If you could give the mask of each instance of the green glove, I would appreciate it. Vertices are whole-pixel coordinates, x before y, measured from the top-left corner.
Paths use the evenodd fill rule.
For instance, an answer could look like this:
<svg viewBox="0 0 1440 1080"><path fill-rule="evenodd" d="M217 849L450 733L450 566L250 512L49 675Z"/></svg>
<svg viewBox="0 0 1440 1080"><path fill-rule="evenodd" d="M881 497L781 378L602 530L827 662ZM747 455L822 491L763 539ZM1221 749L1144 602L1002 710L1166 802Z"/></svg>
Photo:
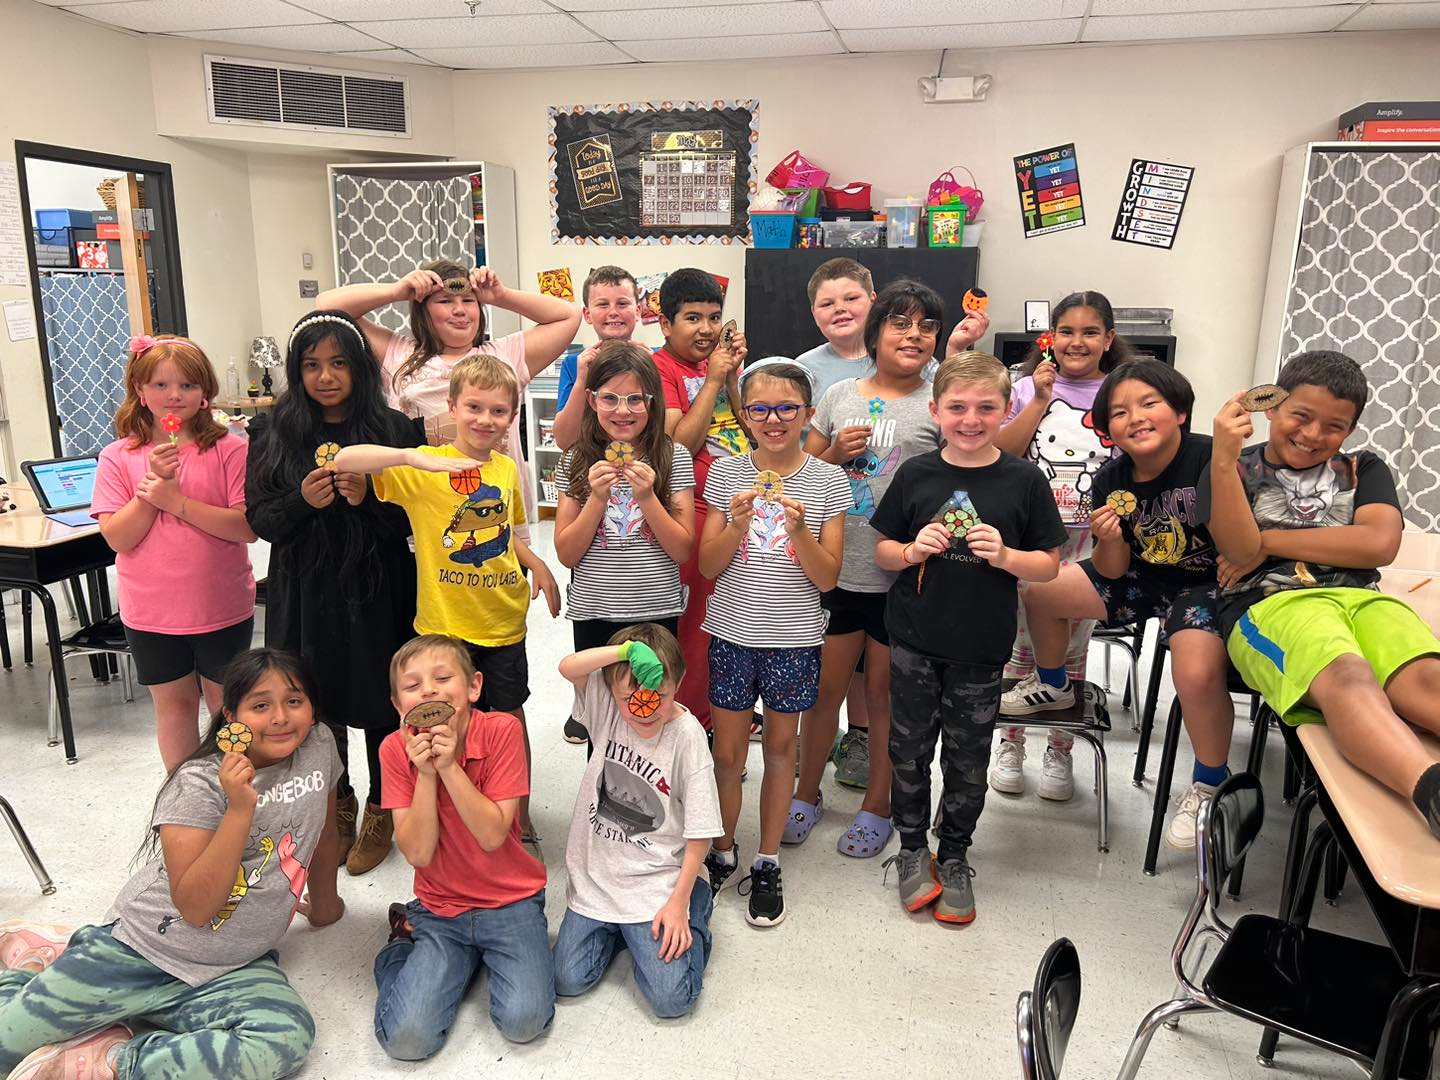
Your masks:
<svg viewBox="0 0 1440 1080"><path fill-rule="evenodd" d="M624 642L618 648L619 658L628 662L636 682L645 689L658 690L664 679L664 668L656 653L643 642L631 639Z"/></svg>

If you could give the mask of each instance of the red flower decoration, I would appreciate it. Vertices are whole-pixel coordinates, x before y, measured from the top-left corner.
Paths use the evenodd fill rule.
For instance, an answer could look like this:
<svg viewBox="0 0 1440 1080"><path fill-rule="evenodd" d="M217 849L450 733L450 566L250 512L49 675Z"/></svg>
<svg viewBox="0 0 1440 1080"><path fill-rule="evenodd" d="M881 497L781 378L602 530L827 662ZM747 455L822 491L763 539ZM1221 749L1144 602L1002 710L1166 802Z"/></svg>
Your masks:
<svg viewBox="0 0 1440 1080"><path fill-rule="evenodd" d="M1044 333L1037 338L1035 344L1043 352L1047 352L1053 347L1053 339L1052 335L1048 333Z"/></svg>
<svg viewBox="0 0 1440 1080"><path fill-rule="evenodd" d="M172 413L168 413L163 418L161 422L162 427L165 432L172 435L178 433L181 429L183 422L180 417Z"/></svg>

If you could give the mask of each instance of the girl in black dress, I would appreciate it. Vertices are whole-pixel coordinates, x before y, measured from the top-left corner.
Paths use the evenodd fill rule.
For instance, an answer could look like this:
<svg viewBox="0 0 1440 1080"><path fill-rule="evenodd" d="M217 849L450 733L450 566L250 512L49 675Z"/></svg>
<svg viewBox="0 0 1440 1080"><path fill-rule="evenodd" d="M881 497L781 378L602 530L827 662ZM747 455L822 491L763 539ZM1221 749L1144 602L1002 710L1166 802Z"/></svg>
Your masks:
<svg viewBox="0 0 1440 1080"><path fill-rule="evenodd" d="M311 661L320 683L317 711L331 729L346 770L336 795L342 857L351 875L366 873L383 861L392 846L391 812L382 808L379 748L385 736L398 726L388 687L388 667L395 649L414 634L416 570L407 539L410 530L404 510L379 503L363 475L335 471L334 456L342 446L363 442L406 448L424 444L417 424L384 404L379 364L355 321L342 312L320 311L301 318L290 335L286 366L287 387L270 415L253 420L246 486L247 517L256 534L272 543L265 608L265 645L301 653ZM358 799L350 781L347 725L365 733L370 788L358 836L355 825Z"/></svg>

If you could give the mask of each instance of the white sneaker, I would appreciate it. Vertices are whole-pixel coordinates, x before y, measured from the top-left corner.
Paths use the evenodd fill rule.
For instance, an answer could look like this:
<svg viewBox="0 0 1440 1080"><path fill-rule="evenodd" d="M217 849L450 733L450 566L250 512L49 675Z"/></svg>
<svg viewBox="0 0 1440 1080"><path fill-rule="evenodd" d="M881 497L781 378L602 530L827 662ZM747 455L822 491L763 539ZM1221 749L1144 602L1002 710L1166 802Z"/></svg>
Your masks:
<svg viewBox="0 0 1440 1080"><path fill-rule="evenodd" d="M1073 796L1073 765L1071 752L1052 746L1047 746L1043 760L1042 771L1038 792L1040 798L1055 801L1068 801Z"/></svg>
<svg viewBox="0 0 1440 1080"><path fill-rule="evenodd" d="M1064 688L1057 689L1042 682L1037 673L1033 672L1002 695L999 714L1012 716L1029 715L1046 711L1059 711L1071 708L1075 701L1074 681L1068 680Z"/></svg>
<svg viewBox="0 0 1440 1080"><path fill-rule="evenodd" d="M1165 834L1166 843L1171 847L1183 851L1193 851L1196 845L1197 817L1217 789L1213 786L1196 782L1191 784L1182 797L1177 811L1168 824Z"/></svg>
<svg viewBox="0 0 1440 1080"><path fill-rule="evenodd" d="M1025 786L1023 767L1026 753L1023 741L1015 742L1002 738L999 743L994 760L988 774L989 786L996 791L1012 795L1020 795L1024 793Z"/></svg>

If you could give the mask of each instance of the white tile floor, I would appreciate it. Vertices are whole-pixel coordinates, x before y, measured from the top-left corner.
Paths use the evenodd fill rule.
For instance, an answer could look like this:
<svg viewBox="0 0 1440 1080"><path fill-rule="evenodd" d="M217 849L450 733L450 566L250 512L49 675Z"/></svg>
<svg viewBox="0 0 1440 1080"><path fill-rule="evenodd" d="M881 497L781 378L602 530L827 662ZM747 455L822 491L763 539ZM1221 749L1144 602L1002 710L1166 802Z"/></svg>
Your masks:
<svg viewBox="0 0 1440 1080"><path fill-rule="evenodd" d="M1111 852L1096 852L1090 755L1077 752L1077 797L1068 805L990 795L972 854L979 918L970 927L950 928L900 910L892 884L882 885L880 859L860 863L837 855L833 845L859 804L859 794L826 782L828 815L803 848L783 851L789 918L767 932L748 927L734 890L725 892L714 916L715 947L703 997L691 1018L661 1023L650 1018L622 955L591 995L560 1003L552 1033L527 1046L509 1046L490 1025L485 982L471 991L445 1049L425 1066L388 1061L372 1035L372 958L385 939L387 904L410 897L411 872L397 853L366 878L341 877L348 912L343 924L316 932L299 919L282 946L283 966L316 1015L319 1039L301 1076L334 1078L406 1074L600 1078L653 1071L671 1078L937 1076L954 1073L961 1060L969 1077L1017 1077L1013 1008L1049 941L1062 934L1076 942L1083 966L1084 996L1064 1078L1113 1077L1137 1022L1151 1005L1169 996L1168 952L1193 888L1193 859L1162 849L1159 877L1140 873L1151 792L1130 786L1136 740L1119 705L1117 664L1111 761ZM46 747L47 669L43 649L35 667L0 673L0 792L13 802L59 889L43 898L10 838L0 835L0 915L78 924L101 916L129 871L161 775L146 699L124 704L119 684L95 684L84 661L70 664L80 762L66 767L60 749ZM570 695L554 669L571 644L568 624L532 607L530 649L535 784L532 811L552 870L547 909L554 930L564 908L563 846L585 752L559 738ZM1272 1072L1255 1064L1258 1029L1228 1017L1202 1016L1155 1037L1141 1077L1348 1077L1355 1071L1339 1059L1285 1042ZM1289 812L1280 802L1280 741L1273 737L1264 775L1271 816L1246 871L1244 902L1226 910L1274 911ZM1318 907L1316 924L1367 937L1376 931L1361 897L1346 893L1335 908ZM739 840L743 852L754 853L760 756L755 748ZM1243 710L1231 762L1243 763L1249 738ZM19 656L19 607L6 602L10 636ZM1035 780L1043 735L1031 733L1030 780ZM543 526L536 546L549 557L550 529ZM352 760L364 769L357 735ZM1178 771L1188 777L1188 750Z"/></svg>

